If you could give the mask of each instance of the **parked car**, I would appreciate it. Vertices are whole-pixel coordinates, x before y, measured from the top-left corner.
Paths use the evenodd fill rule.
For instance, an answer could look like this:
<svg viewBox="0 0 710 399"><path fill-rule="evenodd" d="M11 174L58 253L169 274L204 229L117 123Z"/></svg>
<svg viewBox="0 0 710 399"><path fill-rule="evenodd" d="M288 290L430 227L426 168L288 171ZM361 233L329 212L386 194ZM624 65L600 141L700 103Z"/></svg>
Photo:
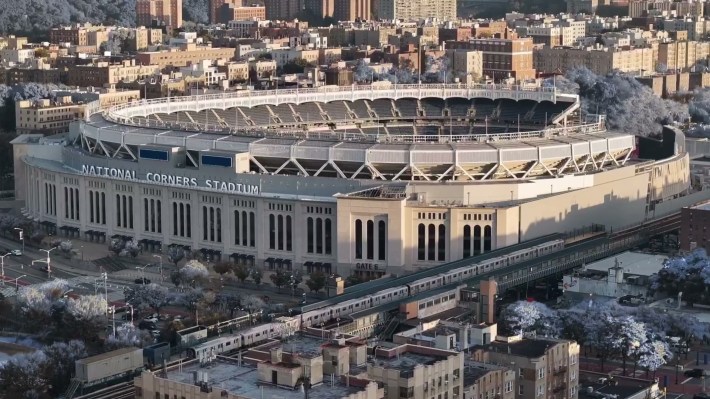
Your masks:
<svg viewBox="0 0 710 399"><path fill-rule="evenodd" d="M15 249L11 251L11 254L14 256L20 256L22 255L22 251L18 249Z"/></svg>
<svg viewBox="0 0 710 399"><path fill-rule="evenodd" d="M157 325L154 322L146 320L142 320L139 324L138 327L139 329L144 330L155 330L157 329Z"/></svg>
<svg viewBox="0 0 710 399"><path fill-rule="evenodd" d="M151 283L151 280L146 278L138 278L134 280L135 284L146 284L146 285Z"/></svg>
<svg viewBox="0 0 710 399"><path fill-rule="evenodd" d="M694 369L686 370L684 373L684 375L688 377L699 378L703 377L704 373L704 371L705 370L696 368Z"/></svg>

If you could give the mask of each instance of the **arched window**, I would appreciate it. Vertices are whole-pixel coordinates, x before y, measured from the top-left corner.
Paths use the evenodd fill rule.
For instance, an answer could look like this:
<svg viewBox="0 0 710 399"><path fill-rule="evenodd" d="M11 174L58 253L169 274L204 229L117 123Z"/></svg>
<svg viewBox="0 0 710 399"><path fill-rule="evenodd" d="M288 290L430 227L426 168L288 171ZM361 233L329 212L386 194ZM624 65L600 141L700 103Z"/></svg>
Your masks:
<svg viewBox="0 0 710 399"><path fill-rule="evenodd" d="M203 206L203 240L207 241L208 239L208 211L206 206Z"/></svg>
<svg viewBox="0 0 710 399"><path fill-rule="evenodd" d="M240 235L241 230L240 219L240 211L236 210L234 212L234 241L235 245L239 245L241 244Z"/></svg>
<svg viewBox="0 0 710 399"><path fill-rule="evenodd" d="M292 218L289 214L286 217L286 250L288 251L292 251Z"/></svg>
<svg viewBox="0 0 710 399"><path fill-rule="evenodd" d="M477 224L474 228L474 247L473 254L478 256L481 252L481 227Z"/></svg>
<svg viewBox="0 0 710 399"><path fill-rule="evenodd" d="M277 235L278 243L278 250L283 250L284 248L284 226L283 215L278 215L277 221L278 221Z"/></svg>
<svg viewBox="0 0 710 399"><path fill-rule="evenodd" d="M386 260L387 233L386 228L386 224L384 220L380 220L378 223L378 260Z"/></svg>
<svg viewBox="0 0 710 399"><path fill-rule="evenodd" d="M179 205L179 235L183 237L185 236L185 223L186 225L185 216L185 204L181 203Z"/></svg>
<svg viewBox="0 0 710 399"><path fill-rule="evenodd" d="M469 225L465 225L463 231L463 258L466 258L471 256L471 228Z"/></svg>
<svg viewBox="0 0 710 399"><path fill-rule="evenodd" d="M374 223L372 220L368 220L367 223L367 259L371 259L370 260L374 259Z"/></svg>
<svg viewBox="0 0 710 399"><path fill-rule="evenodd" d="M316 231L315 238L315 252L319 254L323 254L323 220L320 218L316 218L315 224L316 226L315 233Z"/></svg>
<svg viewBox="0 0 710 399"><path fill-rule="evenodd" d="M433 224L429 224L428 229L428 254L427 259L431 261L436 260L436 226Z"/></svg>
<svg viewBox="0 0 710 399"><path fill-rule="evenodd" d="M438 235L438 260L443 262L446 258L446 226L443 224L439 224Z"/></svg>
<svg viewBox="0 0 710 399"><path fill-rule="evenodd" d="M177 236L178 234L178 206L176 202L173 202L173 235Z"/></svg>
<svg viewBox="0 0 710 399"><path fill-rule="evenodd" d="M492 230L491 226L485 226L484 231L484 251L489 252L487 251L491 251L492 247L491 248L492 234Z"/></svg>
<svg viewBox="0 0 710 399"><path fill-rule="evenodd" d="M362 259L362 238L363 233L362 228L362 222L360 219L356 219L355 224L355 259Z"/></svg>
<svg viewBox="0 0 710 399"><path fill-rule="evenodd" d="M325 219L325 254L331 254L332 252L332 228L331 223L332 223L330 219Z"/></svg>
<svg viewBox="0 0 710 399"><path fill-rule="evenodd" d="M313 253L314 251L314 221L312 217L308 217L307 220L307 253Z"/></svg>
<svg viewBox="0 0 710 399"><path fill-rule="evenodd" d="M426 229L424 224L421 222L418 226L418 260L425 260L426 258L425 254L426 252L426 235L425 231Z"/></svg>
<svg viewBox="0 0 710 399"><path fill-rule="evenodd" d="M275 217L272 213L269 216L269 248L271 249L275 249L276 247L276 228Z"/></svg>

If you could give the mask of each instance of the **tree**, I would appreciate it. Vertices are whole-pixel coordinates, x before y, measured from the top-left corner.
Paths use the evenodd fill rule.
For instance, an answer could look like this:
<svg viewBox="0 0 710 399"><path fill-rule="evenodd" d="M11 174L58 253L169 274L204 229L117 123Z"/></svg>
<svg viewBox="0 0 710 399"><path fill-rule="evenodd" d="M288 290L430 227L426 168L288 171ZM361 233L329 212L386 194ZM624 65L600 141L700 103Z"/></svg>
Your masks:
<svg viewBox="0 0 710 399"><path fill-rule="evenodd" d="M317 292L324 288L326 284L326 277L324 273L316 271L310 274L309 278L306 282L306 286L313 292Z"/></svg>
<svg viewBox="0 0 710 399"><path fill-rule="evenodd" d="M619 326L619 333L614 342L616 346L616 349L620 354L622 358L622 365L623 375L626 375L626 363L629 358L634 358L638 352L639 348L647 341L647 330L644 324L637 321L631 316L625 316L625 317L615 319Z"/></svg>
<svg viewBox="0 0 710 399"><path fill-rule="evenodd" d="M42 397L49 388L49 382L46 376L45 370L46 356L43 351L37 351L26 354L23 354L12 357L0 367L0 385L5 393L5 398L21 398L34 399Z"/></svg>
<svg viewBox="0 0 710 399"><path fill-rule="evenodd" d="M281 288L285 286L289 285L291 278L291 274L283 270L279 269L276 272L270 275L270 279L276 288Z"/></svg>
<svg viewBox="0 0 710 399"><path fill-rule="evenodd" d="M135 286L134 288L125 288L124 293L125 299L139 309L145 309L150 308L159 314L162 308L170 303L170 298L168 288L153 283L153 284Z"/></svg>
<svg viewBox="0 0 710 399"><path fill-rule="evenodd" d="M684 122L689 119L688 107L671 99L663 99L655 95L651 89L638 81L632 76L617 72L611 73L605 76L596 75L587 68L581 67L569 70L563 78L548 79L545 84L560 87L571 88L578 87L574 93L580 96L582 112L586 114L606 114L607 127L623 132L632 132L639 135L646 136L656 135L660 133L663 125L679 121Z"/></svg>
<svg viewBox="0 0 710 399"><path fill-rule="evenodd" d="M252 316L255 311L265 308L266 305L263 300L256 296L248 295L249 296L244 296L240 298L240 304L249 314L251 320L252 320Z"/></svg>
<svg viewBox="0 0 710 399"><path fill-rule="evenodd" d="M61 241L57 247L62 254L68 259L70 259L73 255L73 246L72 241L68 240L66 241Z"/></svg>
<svg viewBox="0 0 710 399"><path fill-rule="evenodd" d="M170 278L172 283L174 284L176 288L180 286L182 282L181 276L179 272L180 271L172 271L170 274Z"/></svg>
<svg viewBox="0 0 710 399"><path fill-rule="evenodd" d="M176 246L169 246L166 254L169 260L177 267L179 261L183 259L185 256L185 251L183 248Z"/></svg>
<svg viewBox="0 0 710 399"><path fill-rule="evenodd" d="M507 327L516 334L521 334L527 332L533 332L547 336L559 336L561 328L559 317L556 313L545 305L538 302L519 301L508 306L501 315L502 324Z"/></svg>
<svg viewBox="0 0 710 399"><path fill-rule="evenodd" d="M207 279L209 275L209 272L205 265L200 262L196 260L189 260L183 267L178 270L180 277L183 283L191 282L193 281L199 283Z"/></svg>
<svg viewBox="0 0 710 399"><path fill-rule="evenodd" d="M113 334L108 337L105 343L106 349L113 350L128 347L141 347L150 342L150 335L142 330L138 329L132 324L126 323L117 327L115 337Z"/></svg>
<svg viewBox="0 0 710 399"><path fill-rule="evenodd" d="M253 267L255 268L250 269L250 276L256 285L258 286L261 284L263 277L263 271L259 268Z"/></svg>
<svg viewBox="0 0 710 399"><path fill-rule="evenodd" d="M56 342L51 345L44 348L45 360L44 368L47 374L45 377L49 383L49 391L55 397L64 393L71 382L71 378L75 370L75 361L87 357L88 355L86 348L83 342L76 340L72 340L67 342Z"/></svg>
<svg viewBox="0 0 710 399"><path fill-rule="evenodd" d="M139 243L133 239L131 239L125 243L124 249L130 256L134 258L138 256L141 251L141 247Z"/></svg>
<svg viewBox="0 0 710 399"><path fill-rule="evenodd" d="M298 58L287 63L283 65L282 70L283 74L299 74L304 72L305 68L311 66L306 60L302 58Z"/></svg>
<svg viewBox="0 0 710 399"><path fill-rule="evenodd" d="M233 272L236 278L242 283L244 283L247 278L248 278L250 274L250 270L249 269L246 265L242 264L238 264L233 267Z"/></svg>
<svg viewBox="0 0 710 399"><path fill-rule="evenodd" d="M123 239L119 238L112 238L108 246L109 251L113 252L115 255L120 256L123 251L125 247L126 243Z"/></svg>
<svg viewBox="0 0 710 399"><path fill-rule="evenodd" d="M662 366L667 363L673 358L673 354L670 349L667 343L660 340L654 339L655 340L650 340L644 343L639 349L638 365L647 370L647 376L649 371L653 371L653 378L655 378L655 372Z"/></svg>
<svg viewBox="0 0 710 399"><path fill-rule="evenodd" d="M228 273L232 271L233 265L231 262L225 261L221 261L216 263L213 267L214 271L220 275L221 276Z"/></svg>
<svg viewBox="0 0 710 399"><path fill-rule="evenodd" d="M36 50L35 48L34 57L37 58L44 58L49 57L50 53L49 52L46 48L37 48Z"/></svg>

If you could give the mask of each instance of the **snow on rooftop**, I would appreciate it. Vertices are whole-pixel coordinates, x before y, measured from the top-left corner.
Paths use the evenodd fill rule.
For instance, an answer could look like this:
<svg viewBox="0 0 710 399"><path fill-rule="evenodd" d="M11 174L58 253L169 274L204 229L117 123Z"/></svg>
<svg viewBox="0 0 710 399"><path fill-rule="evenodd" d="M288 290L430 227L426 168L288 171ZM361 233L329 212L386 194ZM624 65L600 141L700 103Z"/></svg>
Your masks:
<svg viewBox="0 0 710 399"><path fill-rule="evenodd" d="M606 272L615 266L617 260L626 274L645 276L649 276L657 272L663 267L663 263L668 257L664 255L627 251L618 255L585 265L586 270L592 270Z"/></svg>
<svg viewBox="0 0 710 399"><path fill-rule="evenodd" d="M194 372L200 372L207 373L208 382L215 389L225 390L233 394L241 397L259 399L303 399L303 392L299 389L292 390L260 383L257 369L252 367L244 367L231 363L217 360L210 365L202 367L196 362L177 368L168 371L167 379L189 385L194 383ZM363 388L344 385L337 380L331 385L331 376L325 376L322 384L315 385L309 390L308 395L310 399L332 399L341 398L363 390Z"/></svg>

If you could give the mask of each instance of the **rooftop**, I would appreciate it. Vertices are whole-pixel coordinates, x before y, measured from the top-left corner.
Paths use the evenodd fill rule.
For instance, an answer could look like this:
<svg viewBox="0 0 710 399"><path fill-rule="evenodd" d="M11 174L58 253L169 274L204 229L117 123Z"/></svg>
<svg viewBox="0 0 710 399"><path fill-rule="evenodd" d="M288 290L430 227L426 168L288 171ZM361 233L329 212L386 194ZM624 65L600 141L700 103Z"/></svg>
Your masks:
<svg viewBox="0 0 710 399"><path fill-rule="evenodd" d="M292 390L260 383L257 368L243 367L227 362L223 362L219 360L203 368L196 362L172 370L168 370L167 379L178 382L188 384L194 384L194 372L200 372L207 373L209 384L215 389L225 390L239 397L265 399L303 399L303 394L300 389ZM311 399L329 399L340 398L361 391L362 388L352 386L348 387L340 383L338 379L331 385L330 377L325 376L323 384L315 385L310 389L308 394Z"/></svg>
<svg viewBox="0 0 710 399"><path fill-rule="evenodd" d="M465 360L464 364L463 377L463 383L465 387L472 385L479 379L483 376L492 371L496 370L500 370L504 369L503 367L488 363L484 363L473 361Z"/></svg>
<svg viewBox="0 0 710 399"><path fill-rule="evenodd" d="M298 353L304 355L321 355L323 346L330 343L329 336L324 339L303 334L296 334L291 336L286 340L282 340L282 350L287 353Z"/></svg>
<svg viewBox="0 0 710 399"><path fill-rule="evenodd" d="M560 343L560 341L550 339L538 338L533 339L524 339L513 342L507 342L495 341L485 347L490 349L490 351L498 353L505 353L528 358L538 358L542 356L546 353L547 349L551 348Z"/></svg>
<svg viewBox="0 0 710 399"><path fill-rule="evenodd" d="M656 273L663 267L663 263L668 256L627 251L618 255L585 265L585 269L606 272L611 268L615 266L617 261L619 266L623 268L626 274L645 276L649 276Z"/></svg>
<svg viewBox="0 0 710 399"><path fill-rule="evenodd" d="M387 358L380 356L376 356L375 364L388 369L396 369L406 371L408 371L419 365L428 366L445 359L442 356L428 355L418 353L406 352L402 352L397 357Z"/></svg>

